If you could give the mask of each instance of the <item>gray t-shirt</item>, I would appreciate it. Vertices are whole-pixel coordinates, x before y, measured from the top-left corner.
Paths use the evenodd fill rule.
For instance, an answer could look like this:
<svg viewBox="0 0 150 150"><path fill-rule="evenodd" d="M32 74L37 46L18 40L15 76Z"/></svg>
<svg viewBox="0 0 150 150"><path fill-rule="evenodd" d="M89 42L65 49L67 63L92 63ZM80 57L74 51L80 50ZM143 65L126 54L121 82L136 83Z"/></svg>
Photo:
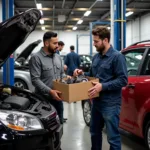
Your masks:
<svg viewBox="0 0 150 150"><path fill-rule="evenodd" d="M45 95L49 95L50 90L53 89L53 80L62 78L66 76L64 73L64 69L62 63L62 61L59 55L56 53L52 55L47 55L43 49L43 47L41 50L33 55L32 56L29 62L29 66L32 83L35 87L35 91L36 93L40 93Z"/></svg>

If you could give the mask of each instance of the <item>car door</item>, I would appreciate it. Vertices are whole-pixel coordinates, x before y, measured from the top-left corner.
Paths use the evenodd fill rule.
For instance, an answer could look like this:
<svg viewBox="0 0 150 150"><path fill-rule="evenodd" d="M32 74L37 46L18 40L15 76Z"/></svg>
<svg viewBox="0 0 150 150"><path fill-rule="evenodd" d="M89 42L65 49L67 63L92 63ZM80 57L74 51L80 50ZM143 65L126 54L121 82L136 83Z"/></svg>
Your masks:
<svg viewBox="0 0 150 150"><path fill-rule="evenodd" d="M136 110L135 105L136 98L135 91L136 84L138 80L139 74L138 76L140 68L143 61L143 57L145 52L145 48L139 48L137 49L127 50L127 51L123 53L126 59L127 68L128 72L128 82L127 86L122 89L122 104L120 118L120 127L127 130L132 132L135 122L135 114Z"/></svg>
<svg viewBox="0 0 150 150"><path fill-rule="evenodd" d="M135 109L134 116L135 120L134 127L134 131L137 135L143 132L143 126L142 128L144 118L142 117L146 114L145 113L150 111L150 100L149 102L150 96L150 90L149 92L150 86L150 48L147 48L145 56L144 61L142 64L139 74L139 76L137 78L137 83L135 85L135 101L134 105Z"/></svg>

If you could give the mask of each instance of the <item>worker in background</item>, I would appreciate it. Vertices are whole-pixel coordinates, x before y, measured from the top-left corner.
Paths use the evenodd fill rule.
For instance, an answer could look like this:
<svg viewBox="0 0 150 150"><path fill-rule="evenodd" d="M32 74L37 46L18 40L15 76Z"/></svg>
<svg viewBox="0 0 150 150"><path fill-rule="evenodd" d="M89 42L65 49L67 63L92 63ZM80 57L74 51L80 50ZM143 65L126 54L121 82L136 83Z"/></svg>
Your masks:
<svg viewBox="0 0 150 150"><path fill-rule="evenodd" d="M80 58L78 54L74 52L74 48L75 49L73 45L71 46L70 47L70 53L69 53L66 55L65 64L67 67L67 75L72 76L73 76L73 73L75 69L79 68L81 61L80 63Z"/></svg>
<svg viewBox="0 0 150 150"><path fill-rule="evenodd" d="M58 47L56 51L57 54L61 54L60 53L63 49L65 44L64 43L63 41L59 41L58 43Z"/></svg>
<svg viewBox="0 0 150 150"><path fill-rule="evenodd" d="M43 37L44 48L43 46L41 49L41 50L33 55L32 56L29 62L29 66L32 83L35 87L35 93L42 95L42 96L47 98L52 105L54 106L57 111L61 123L63 124L63 104L62 100L59 95L62 92L55 90L53 90L53 80L62 78L67 76L64 73L64 69L62 63L62 59L61 61L60 55L57 54L56 51L58 48L58 42L57 33L51 32L46 32Z"/></svg>
<svg viewBox="0 0 150 150"><path fill-rule="evenodd" d="M122 87L126 86L127 82L127 70L125 58L119 51L113 49L109 42L110 42L110 31L106 28L108 27L98 27L92 31L94 44L98 52L93 58L92 62L92 66L89 73L84 73L86 76L90 76L98 78L100 82L95 82L93 83L94 87L88 90L90 98L94 96L95 94L99 94L99 97L92 100L91 120L90 129L91 137L91 141L92 145L91 150L102 150L102 131L104 127L105 124L106 126L106 131L108 142L110 145L110 150L121 150L121 140L119 130L119 119L121 104L121 95ZM83 74L82 70L77 69L73 72L75 76L81 74Z"/></svg>

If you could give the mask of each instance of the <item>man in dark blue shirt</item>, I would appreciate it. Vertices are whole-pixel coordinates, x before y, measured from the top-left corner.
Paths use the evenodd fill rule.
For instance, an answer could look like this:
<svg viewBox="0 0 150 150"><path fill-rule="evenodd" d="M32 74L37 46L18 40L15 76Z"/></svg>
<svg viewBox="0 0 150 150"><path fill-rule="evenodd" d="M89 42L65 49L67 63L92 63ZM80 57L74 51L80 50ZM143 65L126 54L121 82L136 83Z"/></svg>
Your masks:
<svg viewBox="0 0 150 150"><path fill-rule="evenodd" d="M70 46L70 51L72 51L68 54L67 55L65 60L65 64L67 67L67 75L72 76L73 76L73 73L75 69L79 68L80 64L80 59L79 55L74 52L74 46Z"/></svg>
<svg viewBox="0 0 150 150"><path fill-rule="evenodd" d="M110 150L121 150L121 142L119 130L118 131L119 125L119 118L121 103L121 93L122 87L126 86L127 82L127 71L125 58L120 52L113 49L109 42L110 42L110 31L105 27L98 27L92 31L94 44L98 52L93 58L92 63L92 65L89 73L85 73L85 76L86 75L98 78L100 82L94 82L94 87L90 89L89 90L89 97L93 97L96 93L99 93L99 97L94 99L93 99L91 115L91 126L90 124L91 140L92 146L91 150L101 150L102 148L102 132L104 125L106 125L106 129L108 142L110 145ZM77 69L74 71L74 75L78 75L83 73L82 70Z"/></svg>

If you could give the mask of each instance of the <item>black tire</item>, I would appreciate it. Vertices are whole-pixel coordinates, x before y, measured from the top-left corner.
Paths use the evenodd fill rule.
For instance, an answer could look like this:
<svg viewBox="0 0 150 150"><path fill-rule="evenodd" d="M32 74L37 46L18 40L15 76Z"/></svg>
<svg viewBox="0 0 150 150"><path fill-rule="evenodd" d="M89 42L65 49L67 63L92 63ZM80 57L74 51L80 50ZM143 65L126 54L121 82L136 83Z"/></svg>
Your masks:
<svg viewBox="0 0 150 150"><path fill-rule="evenodd" d="M148 121L147 125L146 125L144 138L146 145L148 149L149 150L150 150L150 121Z"/></svg>
<svg viewBox="0 0 150 150"><path fill-rule="evenodd" d="M14 86L22 89L28 89L28 86L27 85L23 80L19 79L15 79Z"/></svg>
<svg viewBox="0 0 150 150"><path fill-rule="evenodd" d="M82 105L83 107L83 117L85 122L87 126L90 126L91 116L91 104L90 100L85 100Z"/></svg>

